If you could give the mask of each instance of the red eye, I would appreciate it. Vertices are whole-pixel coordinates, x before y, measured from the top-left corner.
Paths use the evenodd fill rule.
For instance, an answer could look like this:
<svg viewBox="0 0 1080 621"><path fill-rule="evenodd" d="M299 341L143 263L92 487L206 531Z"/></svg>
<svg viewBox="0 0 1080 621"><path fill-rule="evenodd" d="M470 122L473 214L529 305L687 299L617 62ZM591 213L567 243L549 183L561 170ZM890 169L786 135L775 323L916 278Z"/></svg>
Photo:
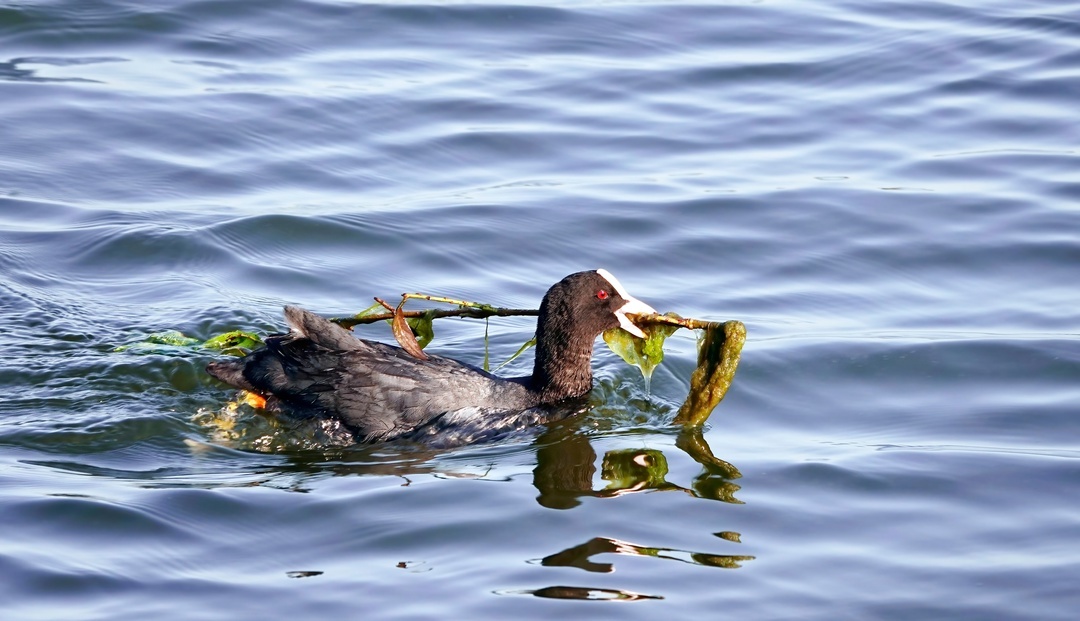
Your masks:
<svg viewBox="0 0 1080 621"><path fill-rule="evenodd" d="M607 291L603 290L599 290L596 295L597 299L604 300L608 298L608 294Z"/></svg>

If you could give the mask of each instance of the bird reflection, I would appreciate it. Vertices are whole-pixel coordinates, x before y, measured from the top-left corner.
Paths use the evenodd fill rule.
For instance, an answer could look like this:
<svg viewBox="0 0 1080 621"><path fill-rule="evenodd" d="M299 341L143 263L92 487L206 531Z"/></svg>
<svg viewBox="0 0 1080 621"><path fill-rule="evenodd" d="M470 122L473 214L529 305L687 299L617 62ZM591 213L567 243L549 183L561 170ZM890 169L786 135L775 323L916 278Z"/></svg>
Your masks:
<svg viewBox="0 0 1080 621"><path fill-rule="evenodd" d="M510 592L514 594L532 595L536 597L551 599L611 601L663 600L661 596L642 594L623 590L599 588L567 586L552 586L533 590Z"/></svg>
<svg viewBox="0 0 1080 621"><path fill-rule="evenodd" d="M542 566L573 567L591 572L606 573L614 572L614 566L609 563L594 562L591 557L602 554L613 554L651 557L678 561L705 566L724 568L736 568L741 567L740 563L754 559L756 557L741 555L722 555L688 551L668 548L642 546L628 542L610 538L596 537L582 544L561 551L543 558L539 561Z"/></svg>

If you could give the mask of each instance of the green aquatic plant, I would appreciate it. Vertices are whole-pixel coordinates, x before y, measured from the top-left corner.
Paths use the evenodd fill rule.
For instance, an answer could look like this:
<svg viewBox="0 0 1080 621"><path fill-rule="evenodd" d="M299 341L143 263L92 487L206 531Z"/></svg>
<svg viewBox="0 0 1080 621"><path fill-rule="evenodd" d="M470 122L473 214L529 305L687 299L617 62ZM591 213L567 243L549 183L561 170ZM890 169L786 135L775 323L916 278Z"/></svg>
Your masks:
<svg viewBox="0 0 1080 621"><path fill-rule="evenodd" d="M494 370L497 371L504 367L518 357L528 349L536 345L536 338L535 335L533 337L520 346L518 350L505 361Z"/></svg>
<svg viewBox="0 0 1080 621"><path fill-rule="evenodd" d="M740 321L712 322L680 317L672 313L662 315L634 316L633 321L644 325L645 339L639 338L618 327L603 334L607 345L626 362L640 369L648 386L653 370L663 360L663 342L679 327L702 331L698 344L698 365L691 377L689 394L672 422L690 427L703 425L729 389L737 369L746 336L746 326Z"/></svg>
<svg viewBox="0 0 1080 621"><path fill-rule="evenodd" d="M261 338L251 333L237 330L218 335L207 340L200 345L204 348L221 350L224 353L238 355L244 355L264 343Z"/></svg>
<svg viewBox="0 0 1080 621"><path fill-rule="evenodd" d="M691 376L689 393L673 421L678 424L697 426L704 424L713 410L725 396L733 381L746 337L746 329L744 323L737 321L730 321L720 324L714 323L706 326L698 344L698 365Z"/></svg>
<svg viewBox="0 0 1080 621"><path fill-rule="evenodd" d="M197 339L189 337L176 330L169 330L150 334L140 341L116 347L114 351L120 352L133 350L138 351L153 350L156 346L181 347L186 347L201 346L203 342Z"/></svg>
<svg viewBox="0 0 1080 621"><path fill-rule="evenodd" d="M662 362L664 355L663 346L666 339L678 329L678 325L663 323L652 323L641 327L642 331L646 334L645 338L638 337L619 327L605 331L602 335L607 346L629 364L640 369L646 385L646 391L649 392L653 370ZM670 313L664 316L678 318Z"/></svg>

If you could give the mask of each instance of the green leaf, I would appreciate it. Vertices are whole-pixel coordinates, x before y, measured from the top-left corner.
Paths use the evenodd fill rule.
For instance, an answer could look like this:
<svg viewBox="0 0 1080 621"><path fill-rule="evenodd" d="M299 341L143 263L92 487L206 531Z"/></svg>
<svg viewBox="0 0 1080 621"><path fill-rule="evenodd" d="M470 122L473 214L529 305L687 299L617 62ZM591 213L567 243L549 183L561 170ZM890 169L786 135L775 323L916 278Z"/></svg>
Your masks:
<svg viewBox="0 0 1080 621"><path fill-rule="evenodd" d="M200 344L199 340L183 335L181 332L174 330L149 334L143 342L150 344L158 344L174 346L195 346Z"/></svg>
<svg viewBox="0 0 1080 621"><path fill-rule="evenodd" d="M639 338L620 328L609 329L603 333L603 338L608 347L630 365L635 366L639 368L645 380L647 391L655 367L663 361L663 345L667 337L677 330L678 326L666 324L651 324L641 328L646 335L645 339Z"/></svg>
<svg viewBox="0 0 1080 621"><path fill-rule="evenodd" d="M483 369L486 372L490 372L489 349L489 319L485 318L484 348Z"/></svg>
<svg viewBox="0 0 1080 621"><path fill-rule="evenodd" d="M418 345L422 349L428 345L434 338L433 321L435 318L435 314L434 310L429 310L421 317L406 318L407 324L416 336Z"/></svg>
<svg viewBox="0 0 1080 621"><path fill-rule="evenodd" d="M258 336L251 333L237 330L225 333L211 338L200 344L204 348L221 350L222 352L237 355L243 355L249 352L253 349L263 344L263 342Z"/></svg>
<svg viewBox="0 0 1080 621"><path fill-rule="evenodd" d="M150 334L141 341L116 347L114 352L131 351L141 353L159 353L171 347L196 347L202 345L199 340L185 336L181 332L174 330Z"/></svg>
<svg viewBox="0 0 1080 621"><path fill-rule="evenodd" d="M367 308L353 315L353 318L361 319L368 316L384 313L386 309L380 304L376 302Z"/></svg>
<svg viewBox="0 0 1080 621"><path fill-rule="evenodd" d="M497 367L496 366L495 373L518 357L529 348L536 346L536 337L534 336L522 345L512 356Z"/></svg>
<svg viewBox="0 0 1080 621"><path fill-rule="evenodd" d="M235 355L244 355L262 344L262 340L257 336L251 333L240 331L234 331L225 333L204 341L189 337L178 331L171 330L163 332L150 334L142 341L118 347L114 351L129 351L137 353L168 353L177 349L193 349L202 348L220 350L224 353Z"/></svg>

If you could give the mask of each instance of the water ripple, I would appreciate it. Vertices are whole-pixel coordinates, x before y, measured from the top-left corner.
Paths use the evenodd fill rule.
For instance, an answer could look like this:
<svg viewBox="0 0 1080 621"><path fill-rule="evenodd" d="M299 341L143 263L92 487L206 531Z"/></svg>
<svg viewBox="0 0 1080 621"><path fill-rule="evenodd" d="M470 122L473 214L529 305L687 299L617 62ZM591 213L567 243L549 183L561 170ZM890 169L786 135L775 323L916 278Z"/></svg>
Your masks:
<svg viewBox="0 0 1080 621"><path fill-rule="evenodd" d="M1035 1L830 3L592 1L356 4L306 1L172 0L150 4L62 1L0 7L0 112L0 347L0 505L14 533L0 544L0 595L11 618L204 618L355 615L358 601L382 618L432 618L448 608L474 618L547 618L606 600L636 600L630 615L832 618L1074 618L1075 511L1065 490L1076 477L1077 264L1078 24L1070 3ZM190 349L116 350L167 329L202 338L230 329L281 330L281 304L299 303L327 314L355 312L380 297L414 289L508 306L535 306L548 285L571 271L610 268L632 292L658 307L705 319L743 319L750 334L736 382L703 435L715 457L686 452L667 425L696 362L693 336L674 336L647 396L635 374L598 347L592 412L567 424L449 453L420 447L343 447L326 428L284 425L227 402L233 396L201 371L211 354ZM483 325L462 321L440 325L434 348L474 363L483 359ZM508 357L535 329L530 320L490 324L492 357Z"/></svg>

